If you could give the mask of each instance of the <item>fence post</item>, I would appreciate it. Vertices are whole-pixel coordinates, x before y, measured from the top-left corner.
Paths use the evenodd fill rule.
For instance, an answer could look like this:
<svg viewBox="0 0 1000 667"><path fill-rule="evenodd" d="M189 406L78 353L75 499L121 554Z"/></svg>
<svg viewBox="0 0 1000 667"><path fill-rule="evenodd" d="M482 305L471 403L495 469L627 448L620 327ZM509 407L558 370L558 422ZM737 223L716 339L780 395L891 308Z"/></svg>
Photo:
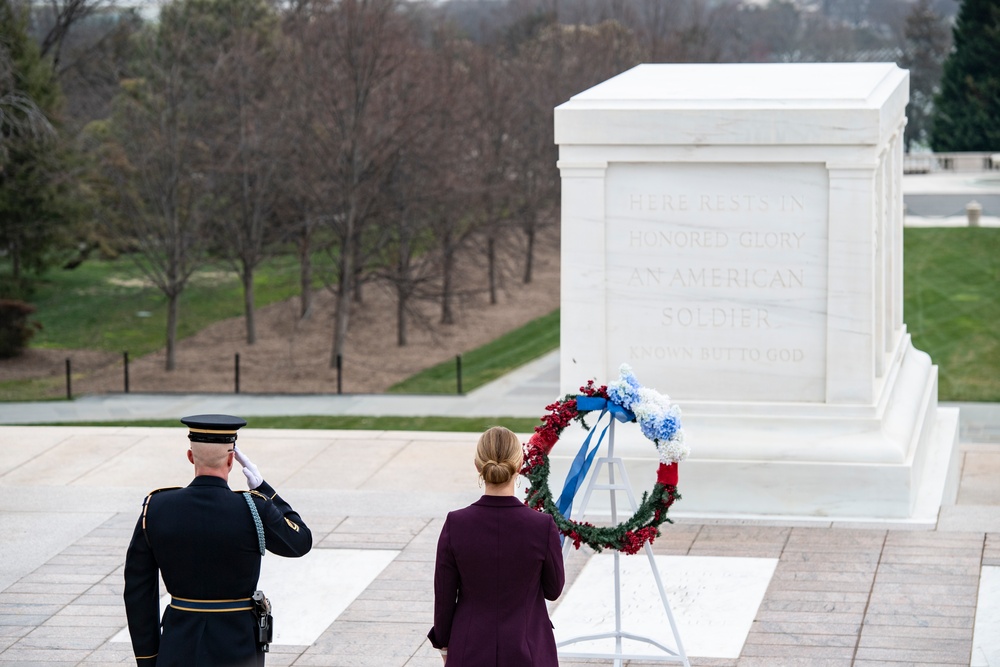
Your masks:
<svg viewBox="0 0 1000 667"><path fill-rule="evenodd" d="M240 393L240 354L236 352L234 360L235 391L236 395Z"/></svg>
<svg viewBox="0 0 1000 667"><path fill-rule="evenodd" d="M343 358L342 354L338 353L336 357L337 383L337 395L342 394L342 372Z"/></svg>
<svg viewBox="0 0 1000 667"><path fill-rule="evenodd" d="M457 387L457 392L460 396L463 393L462 388L462 357L459 353L456 357L456 365Z"/></svg>
<svg viewBox="0 0 1000 667"><path fill-rule="evenodd" d="M124 373L124 393L128 394L130 390L129 383L129 356L127 351L123 351Z"/></svg>
<svg viewBox="0 0 1000 667"><path fill-rule="evenodd" d="M71 375L71 359L66 357L65 362L66 388L66 396L67 400L72 400Z"/></svg>

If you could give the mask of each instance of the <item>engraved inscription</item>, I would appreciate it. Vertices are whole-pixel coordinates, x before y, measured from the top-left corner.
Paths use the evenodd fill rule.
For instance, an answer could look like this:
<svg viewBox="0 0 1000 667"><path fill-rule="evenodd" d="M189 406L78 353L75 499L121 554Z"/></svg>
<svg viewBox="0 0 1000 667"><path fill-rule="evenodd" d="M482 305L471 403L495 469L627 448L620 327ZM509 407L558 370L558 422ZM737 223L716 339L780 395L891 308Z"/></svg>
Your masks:
<svg viewBox="0 0 1000 667"><path fill-rule="evenodd" d="M780 194L776 195L743 193L736 194L728 193L700 193L692 195L685 194L651 193L628 193L627 210L638 212L655 212L659 211L674 212L696 211L703 212L768 212L789 213L802 212L805 208L805 197L797 194Z"/></svg>
<svg viewBox="0 0 1000 667"><path fill-rule="evenodd" d="M661 310L661 324L666 327L676 326L683 327L712 328L770 328L767 310L762 308L726 308L714 307L710 308L666 307Z"/></svg>
<svg viewBox="0 0 1000 667"><path fill-rule="evenodd" d="M630 163L608 165L605 258L608 359L623 359L660 374L679 394L690 398L756 400L823 400L825 390L828 229L828 180L824 164L664 164Z"/></svg>
<svg viewBox="0 0 1000 667"><path fill-rule="evenodd" d="M805 360L805 351L800 348L784 348L772 347L768 348L746 347L682 347L646 345L631 345L628 349L629 362L638 362L656 360L660 361L681 360L697 360L703 362L732 362L755 363L763 361L784 364L796 364Z"/></svg>
<svg viewBox="0 0 1000 667"><path fill-rule="evenodd" d="M629 287L662 286L673 288L689 288L782 289L802 288L805 284L805 269L773 269L757 268L753 269L725 268L720 267L693 269L676 269L672 271L660 267L639 269L638 267L633 269L626 283Z"/></svg>
<svg viewBox="0 0 1000 667"><path fill-rule="evenodd" d="M730 233L710 230L702 231L670 230L629 230L629 246L633 248L687 248L720 249L729 248L731 243ZM745 231L736 234L734 244L746 249L785 249L794 250L801 249L806 236L805 232L773 232Z"/></svg>

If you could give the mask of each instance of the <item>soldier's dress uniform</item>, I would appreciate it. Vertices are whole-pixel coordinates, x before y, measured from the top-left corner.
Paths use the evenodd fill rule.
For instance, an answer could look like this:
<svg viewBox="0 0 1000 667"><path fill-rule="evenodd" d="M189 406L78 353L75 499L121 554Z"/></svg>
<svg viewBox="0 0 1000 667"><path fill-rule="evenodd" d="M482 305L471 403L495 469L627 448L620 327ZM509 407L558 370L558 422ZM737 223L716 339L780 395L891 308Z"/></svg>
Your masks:
<svg viewBox="0 0 1000 667"><path fill-rule="evenodd" d="M141 667L218 667L264 665L264 655L256 641L256 620L251 599L259 579L261 560L259 531L244 493L233 492L222 477L196 476L187 487L157 490L147 496L127 553L124 576L127 619L137 664ZM312 535L302 519L265 481L249 493L260 520L267 552L294 558L305 554L312 548ZM161 620L159 613L159 572L172 599Z"/></svg>

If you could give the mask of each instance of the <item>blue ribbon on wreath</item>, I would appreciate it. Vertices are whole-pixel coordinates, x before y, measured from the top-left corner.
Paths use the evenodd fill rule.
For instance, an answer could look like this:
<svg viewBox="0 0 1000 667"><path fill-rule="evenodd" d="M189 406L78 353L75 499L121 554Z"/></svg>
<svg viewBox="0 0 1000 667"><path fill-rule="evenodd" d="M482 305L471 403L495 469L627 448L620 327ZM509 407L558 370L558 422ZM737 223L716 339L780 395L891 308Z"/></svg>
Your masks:
<svg viewBox="0 0 1000 667"><path fill-rule="evenodd" d="M557 506L560 512L565 518L569 519L574 499L587 474L598 451L608 429L612 423L611 419L601 432L597 442L592 449L589 449L591 440L605 414L610 414L612 418L624 423L633 421L636 417L633 413L620 405L604 398L593 396L578 396L576 400L577 411L582 413L600 409L601 413L588 434L571 465L562 491L557 502Z"/></svg>

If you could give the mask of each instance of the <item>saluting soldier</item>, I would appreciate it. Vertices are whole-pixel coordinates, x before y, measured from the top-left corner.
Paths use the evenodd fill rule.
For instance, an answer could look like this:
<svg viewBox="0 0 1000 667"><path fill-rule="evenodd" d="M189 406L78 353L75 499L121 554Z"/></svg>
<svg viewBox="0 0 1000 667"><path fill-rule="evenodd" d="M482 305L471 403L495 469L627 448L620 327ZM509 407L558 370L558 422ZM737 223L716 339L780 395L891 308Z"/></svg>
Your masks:
<svg viewBox="0 0 1000 667"><path fill-rule="evenodd" d="M255 465L235 446L237 432L247 421L237 417L215 414L186 417L180 421L189 427L190 448L186 456L194 466L194 480L186 487L155 490L146 497L126 556L124 600L134 653L139 667L218 667L263 665L265 647L258 634L259 620L253 600L264 550L286 557L301 557L312 548L312 535L300 517L263 479ZM241 464L250 492L232 492L227 481L235 460ZM172 599L161 620L159 613L159 572Z"/></svg>

